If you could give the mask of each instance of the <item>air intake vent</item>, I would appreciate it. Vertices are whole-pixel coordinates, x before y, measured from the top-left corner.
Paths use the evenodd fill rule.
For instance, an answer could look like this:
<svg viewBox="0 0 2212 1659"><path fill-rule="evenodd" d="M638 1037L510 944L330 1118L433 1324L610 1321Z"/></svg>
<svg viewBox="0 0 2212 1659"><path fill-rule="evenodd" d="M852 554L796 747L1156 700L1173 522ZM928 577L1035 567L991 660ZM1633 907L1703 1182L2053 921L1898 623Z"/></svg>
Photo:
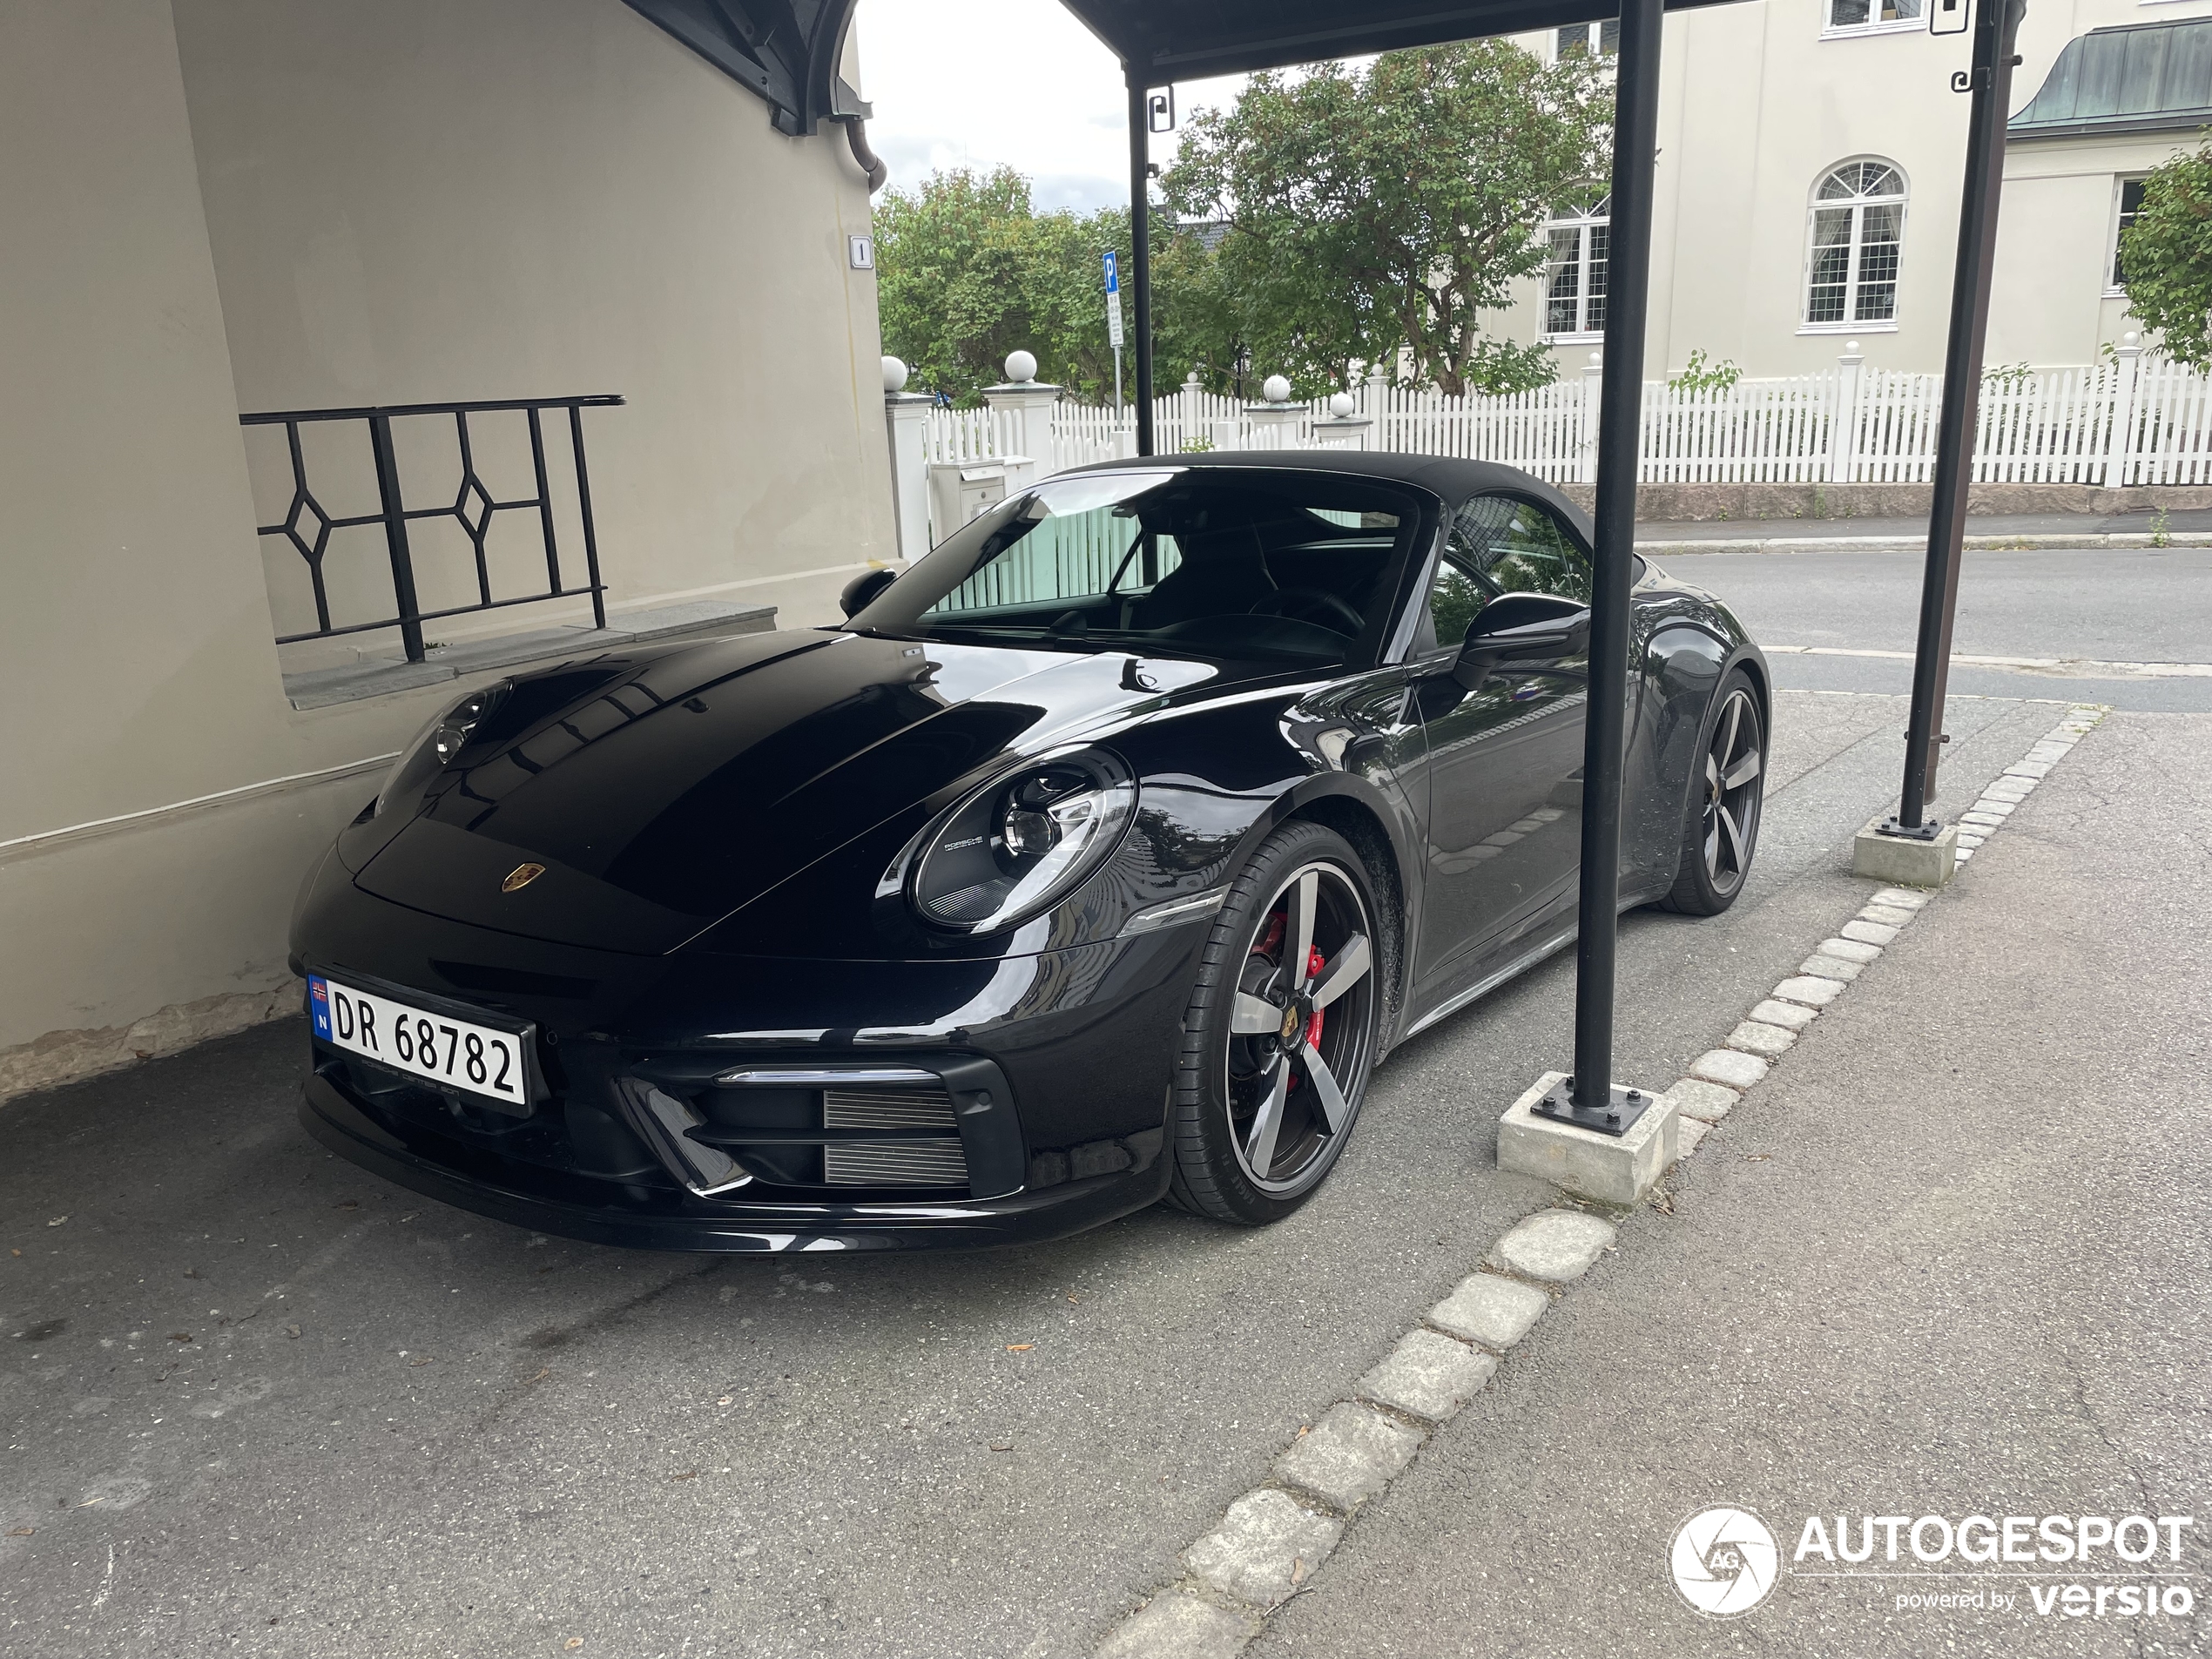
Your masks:
<svg viewBox="0 0 2212 1659"><path fill-rule="evenodd" d="M830 1143L824 1148L824 1178L826 1184L885 1187L966 1186L969 1177L949 1097L938 1089L824 1090L823 1125L826 1130L942 1130L942 1137L916 1136L882 1141L847 1141Z"/></svg>

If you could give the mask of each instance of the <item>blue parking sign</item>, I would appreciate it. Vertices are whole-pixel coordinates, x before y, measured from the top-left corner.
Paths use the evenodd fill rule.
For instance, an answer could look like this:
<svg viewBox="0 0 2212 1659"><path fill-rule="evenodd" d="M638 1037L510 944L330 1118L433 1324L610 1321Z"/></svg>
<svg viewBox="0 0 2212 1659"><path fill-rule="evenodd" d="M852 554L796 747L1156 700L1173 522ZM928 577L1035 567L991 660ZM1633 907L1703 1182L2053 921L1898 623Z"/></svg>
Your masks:
<svg viewBox="0 0 2212 1659"><path fill-rule="evenodd" d="M1109 293L1117 293L1119 290L1117 262L1117 256L1114 251L1107 251L1103 256L1105 291Z"/></svg>

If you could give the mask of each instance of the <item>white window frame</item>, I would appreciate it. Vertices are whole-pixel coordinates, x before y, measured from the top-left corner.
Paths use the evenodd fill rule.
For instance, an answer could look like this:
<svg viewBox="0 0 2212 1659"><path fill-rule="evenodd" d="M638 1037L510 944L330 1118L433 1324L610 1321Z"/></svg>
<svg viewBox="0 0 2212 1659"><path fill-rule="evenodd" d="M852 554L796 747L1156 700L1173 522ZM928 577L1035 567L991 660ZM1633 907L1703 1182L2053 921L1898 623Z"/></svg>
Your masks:
<svg viewBox="0 0 2212 1659"><path fill-rule="evenodd" d="M1865 24L1838 24L1833 21L1836 0L1821 0L1823 22L1819 37L1824 40L1852 38L1925 30L1927 27L1926 9L1930 0L1917 0L1921 9L1919 16L1885 20L1876 15ZM1869 13L1878 13L1883 0L1869 0Z"/></svg>
<svg viewBox="0 0 2212 1659"><path fill-rule="evenodd" d="M1804 252L1799 289L1799 335L1846 335L1898 332L1903 297L1902 260L1911 196L1910 180L1904 169L1885 156L1861 155L1843 158L1821 169L1813 181L1807 206ZM1818 211L1849 206L1853 211L1853 224L1845 287L1846 312L1855 309L1860 284L1859 263L1863 249L1864 210L1868 206L1893 202L1898 206L1897 297L1890 317L1884 320L1818 321L1810 320L1813 268L1817 253L1815 239ZM1864 197L1823 199L1819 193L1821 186L1840 169L1871 162L1888 168L1903 189L1896 197Z"/></svg>
<svg viewBox="0 0 2212 1659"><path fill-rule="evenodd" d="M2101 292L2104 298L2125 298L2127 291L2124 285L2111 280L2118 266L2120 237L2124 214L2124 197L2127 185L2144 183L2147 174L2118 174L2114 177L2110 219L2107 241L2108 254L2105 266L2106 283Z"/></svg>
<svg viewBox="0 0 2212 1659"><path fill-rule="evenodd" d="M1568 331L1553 332L1548 328L1553 265L1548 253L1553 233L1573 230L1578 233L1576 263L1578 280L1575 300L1577 322L1587 324L1589 307L1590 234L1594 228L1603 227L1608 231L1608 297L1609 301L1610 247L1610 201L1608 196L1582 212L1557 214L1547 220L1541 229L1547 249L1547 260L1542 270L1539 303L1544 309L1540 320L1539 343L1565 345L1602 342L1603 329L1581 327Z"/></svg>
<svg viewBox="0 0 2212 1659"><path fill-rule="evenodd" d="M1556 27L1548 32L1550 61L1556 64L1562 57L1559 37L1567 29L1581 29L1584 30L1588 51L1593 62L1601 65L1615 63L1617 59L1617 33L1615 51L1605 52L1602 46L1602 33L1606 24L1613 24L1617 28L1617 19L1604 19L1583 24Z"/></svg>

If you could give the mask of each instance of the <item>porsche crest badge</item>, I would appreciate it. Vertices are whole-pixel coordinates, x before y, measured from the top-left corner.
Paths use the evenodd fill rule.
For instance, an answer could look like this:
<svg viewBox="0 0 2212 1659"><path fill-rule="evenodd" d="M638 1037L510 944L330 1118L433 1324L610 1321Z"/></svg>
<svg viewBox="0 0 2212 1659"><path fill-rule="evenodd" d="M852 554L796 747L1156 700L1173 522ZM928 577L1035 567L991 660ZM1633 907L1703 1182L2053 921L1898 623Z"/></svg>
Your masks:
<svg viewBox="0 0 2212 1659"><path fill-rule="evenodd" d="M544 873L545 866L534 862L525 862L518 866L506 876L502 885L502 893L511 894L527 886Z"/></svg>

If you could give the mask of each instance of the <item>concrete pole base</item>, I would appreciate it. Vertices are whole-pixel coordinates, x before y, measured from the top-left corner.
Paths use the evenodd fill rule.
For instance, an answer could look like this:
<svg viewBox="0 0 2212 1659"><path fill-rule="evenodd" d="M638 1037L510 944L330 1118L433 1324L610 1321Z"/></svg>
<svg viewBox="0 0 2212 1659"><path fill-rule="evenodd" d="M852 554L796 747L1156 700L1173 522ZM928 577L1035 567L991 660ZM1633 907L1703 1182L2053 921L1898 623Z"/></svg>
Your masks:
<svg viewBox="0 0 2212 1659"><path fill-rule="evenodd" d="M1933 840L1925 841L1881 834L1878 820L1858 832L1853 843L1853 867L1855 874L1894 885L1931 889L1940 887L1951 880L1957 868L1957 825L1945 824Z"/></svg>
<svg viewBox="0 0 2212 1659"><path fill-rule="evenodd" d="M1499 1127L1498 1159L1500 1170L1537 1176L1568 1191L1613 1204L1633 1205L1651 1191L1678 1155L1678 1128L1673 1103L1652 1090L1654 1103L1622 1136L1608 1136L1534 1116L1532 1109L1567 1074L1553 1070L1542 1076L1503 1116Z"/></svg>

